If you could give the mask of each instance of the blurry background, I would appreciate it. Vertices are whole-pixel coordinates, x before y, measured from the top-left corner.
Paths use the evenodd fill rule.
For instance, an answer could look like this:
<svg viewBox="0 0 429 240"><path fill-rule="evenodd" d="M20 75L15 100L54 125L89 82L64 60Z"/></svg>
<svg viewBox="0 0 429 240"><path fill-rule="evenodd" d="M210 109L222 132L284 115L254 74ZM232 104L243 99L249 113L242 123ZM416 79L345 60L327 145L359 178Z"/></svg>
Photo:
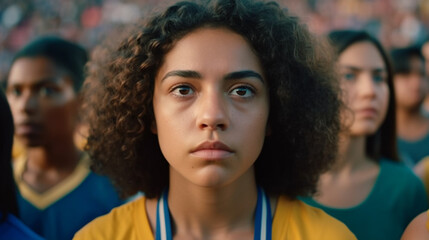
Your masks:
<svg viewBox="0 0 429 240"><path fill-rule="evenodd" d="M135 22L143 16L149 13L160 4L166 4L167 1L147 0L0 0L0 79L4 79L15 51L34 38L43 34L55 34L79 43L90 50L105 37L108 32L115 27ZM331 30L341 28L363 28L379 38L386 47L403 46L425 41L429 31L429 0L276 0L279 4L290 9L292 13L298 15L308 26L311 31L319 35Z"/></svg>

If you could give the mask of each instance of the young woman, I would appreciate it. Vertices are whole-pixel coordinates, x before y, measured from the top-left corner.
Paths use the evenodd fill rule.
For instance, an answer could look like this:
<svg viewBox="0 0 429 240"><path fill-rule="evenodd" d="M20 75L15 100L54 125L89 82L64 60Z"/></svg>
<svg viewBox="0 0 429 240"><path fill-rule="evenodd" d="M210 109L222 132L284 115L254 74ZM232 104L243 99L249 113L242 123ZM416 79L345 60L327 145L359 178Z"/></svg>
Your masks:
<svg viewBox="0 0 429 240"><path fill-rule="evenodd" d="M76 234L74 239L356 239L344 225L318 209L308 206L295 198L299 195L308 195L314 192L319 174L327 168L336 151L340 103L331 64L307 30L293 17L281 10L277 4L239 0L235 1L202 1L198 3L182 2L176 4L151 19L118 47L103 50L94 55L100 57L90 63L86 89L86 102L90 127L87 147L98 171L110 175L126 196L139 191L144 192L146 196L116 209L109 214L95 220Z"/></svg>
<svg viewBox="0 0 429 240"><path fill-rule="evenodd" d="M423 111L423 103L426 95L429 89L428 79L426 78L424 57L421 53L420 47L414 46L395 48L390 51L390 55L392 60L394 71L395 96L398 139L398 149L401 157L411 168L421 161L424 157L429 156L429 116L426 116Z"/></svg>
<svg viewBox="0 0 429 240"><path fill-rule="evenodd" d="M404 164L399 163L396 150L394 89L392 71L386 54L379 42L374 38L362 31L353 31L343 30L330 33L329 38L337 52L337 66L340 77L340 84L343 91L343 99L346 105L342 112L343 129L340 133L339 153L332 168L321 176L318 186L319 193L312 198L303 199L309 204L320 208L345 223L358 239L399 239L406 226L417 214L428 208L428 203L422 183Z"/></svg>
<svg viewBox="0 0 429 240"><path fill-rule="evenodd" d="M42 37L30 43L18 52L12 64L7 81L6 95L11 107L14 120L16 138L21 142L25 149L26 154L14 161L15 180L19 189L18 202L20 216L24 223L41 236L47 239L71 239L76 231L94 218L106 213L122 203L117 193L110 182L106 177L98 176L90 171L88 157L75 147L74 136L78 120L77 116L80 102L79 90L82 84L84 67L87 60L86 51L78 45L56 37Z"/></svg>

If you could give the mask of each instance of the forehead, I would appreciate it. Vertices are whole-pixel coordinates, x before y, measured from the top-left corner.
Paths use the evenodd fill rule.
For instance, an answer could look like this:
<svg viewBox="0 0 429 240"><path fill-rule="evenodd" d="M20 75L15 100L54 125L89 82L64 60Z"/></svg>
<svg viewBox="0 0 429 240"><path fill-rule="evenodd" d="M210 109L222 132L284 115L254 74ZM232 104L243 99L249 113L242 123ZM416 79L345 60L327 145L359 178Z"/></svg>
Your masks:
<svg viewBox="0 0 429 240"><path fill-rule="evenodd" d="M170 51L166 54L164 63L160 70L175 69L193 69L197 70L205 67L211 65L211 69L227 71L242 69L260 69L260 63L258 58L245 38L238 34L228 29L219 27L221 28L201 28L189 33L179 40Z"/></svg>
<svg viewBox="0 0 429 240"><path fill-rule="evenodd" d="M54 80L56 78L60 75L60 71L56 65L49 59L45 57L24 57L16 60L13 64L10 70L7 83L8 85L15 84L36 84L40 81L50 79Z"/></svg>
<svg viewBox="0 0 429 240"><path fill-rule="evenodd" d="M372 42L366 41L358 42L353 44L348 47L340 54L338 59L338 63L343 66L349 66L364 69L385 69L386 65L380 52Z"/></svg>

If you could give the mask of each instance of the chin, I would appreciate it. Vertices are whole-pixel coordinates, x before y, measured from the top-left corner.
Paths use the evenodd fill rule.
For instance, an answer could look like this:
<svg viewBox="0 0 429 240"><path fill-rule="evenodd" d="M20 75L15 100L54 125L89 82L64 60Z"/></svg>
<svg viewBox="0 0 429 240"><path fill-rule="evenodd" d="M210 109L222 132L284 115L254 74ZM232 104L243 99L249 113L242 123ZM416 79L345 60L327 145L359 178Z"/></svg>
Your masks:
<svg viewBox="0 0 429 240"><path fill-rule="evenodd" d="M25 147L29 148L34 147L38 147L43 146L43 141L41 139L37 138L18 138L20 144Z"/></svg>
<svg viewBox="0 0 429 240"><path fill-rule="evenodd" d="M366 127L356 128L358 129L353 129L350 131L352 136L367 136L375 134L378 129L378 126L364 126Z"/></svg>
<svg viewBox="0 0 429 240"><path fill-rule="evenodd" d="M221 187L226 185L233 181L233 178L224 170L226 169L216 169L212 168L210 169L204 169L200 172L198 174L195 179L194 183L202 187L213 188Z"/></svg>

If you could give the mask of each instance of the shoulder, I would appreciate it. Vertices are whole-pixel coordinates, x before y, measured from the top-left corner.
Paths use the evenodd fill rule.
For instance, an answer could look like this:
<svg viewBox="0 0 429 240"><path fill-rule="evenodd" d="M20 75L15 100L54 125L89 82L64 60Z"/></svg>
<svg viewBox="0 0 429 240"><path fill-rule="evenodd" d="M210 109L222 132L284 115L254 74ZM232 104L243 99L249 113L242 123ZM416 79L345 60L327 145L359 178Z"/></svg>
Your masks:
<svg viewBox="0 0 429 240"><path fill-rule="evenodd" d="M0 222L0 239L22 239L37 240L41 240L43 239L31 230L18 219L12 215L8 214L5 221L4 222ZM1 218L1 213L0 216Z"/></svg>
<svg viewBox="0 0 429 240"><path fill-rule="evenodd" d="M408 225L403 234L401 239L403 240L422 239L429 239L429 221L428 216L429 212L425 211L419 215Z"/></svg>
<svg viewBox="0 0 429 240"><path fill-rule="evenodd" d="M426 195L424 186L422 180L414 173L412 169L402 163L394 162L387 160L381 160L380 164L381 168L380 175L378 182L387 191L391 191L392 194L400 194L404 196L411 196L415 197L416 193L423 201L427 197L421 195ZM384 191L379 188L381 192L385 192Z"/></svg>
<svg viewBox="0 0 429 240"><path fill-rule="evenodd" d="M425 179L429 173L429 156L424 158L420 161L414 166L414 170L415 174L421 178L421 179Z"/></svg>
<svg viewBox="0 0 429 240"><path fill-rule="evenodd" d="M278 202L273 221L273 239L283 239L287 238L294 239L357 239L350 231L343 223L327 214L323 210L310 206L299 200L291 200L281 195Z"/></svg>
<svg viewBox="0 0 429 240"><path fill-rule="evenodd" d="M88 224L76 233L74 239L140 239L146 234L151 234L149 223L147 219L145 207L146 198L142 197L113 209L111 212L103 216L97 218ZM139 227L136 227L137 223ZM144 230L144 233L140 232Z"/></svg>
<svg viewBox="0 0 429 240"><path fill-rule="evenodd" d="M403 181L406 179L412 181L420 180L419 179L415 174L411 168L400 162L394 162L390 160L384 159L383 158L380 162L381 174L382 172L384 176L388 176L399 181Z"/></svg>

